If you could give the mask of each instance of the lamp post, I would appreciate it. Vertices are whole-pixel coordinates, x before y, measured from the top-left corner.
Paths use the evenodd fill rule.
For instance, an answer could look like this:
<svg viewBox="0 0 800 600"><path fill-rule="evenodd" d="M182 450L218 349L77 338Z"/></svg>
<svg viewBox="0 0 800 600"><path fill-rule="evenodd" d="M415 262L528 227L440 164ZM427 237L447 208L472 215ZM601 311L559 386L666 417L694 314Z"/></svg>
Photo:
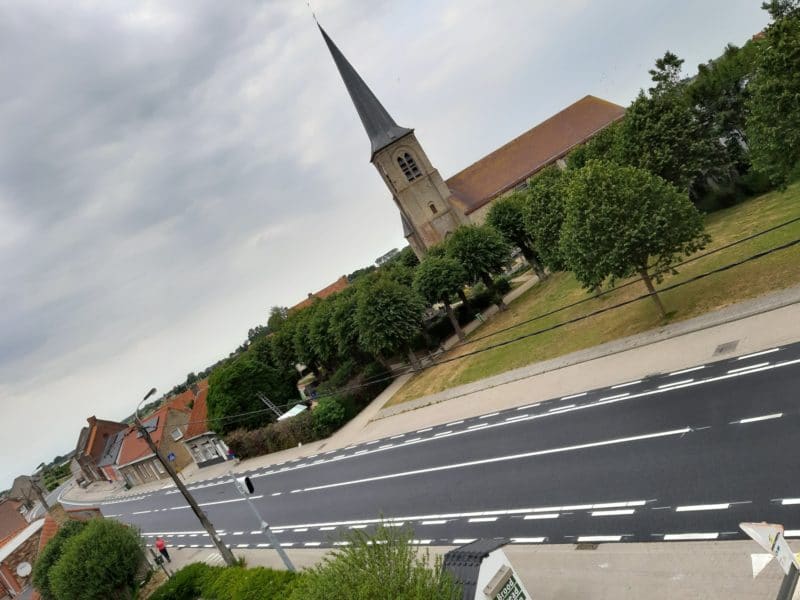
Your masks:
<svg viewBox="0 0 800 600"><path fill-rule="evenodd" d="M179 478L177 473L167 459L162 455L153 441L148 430L141 421L139 414L139 410L142 404L156 392L156 388L152 388L144 397L136 408L136 414L137 428L145 440L148 446L163 466L205 529L227 565L232 566L236 564L236 559L231 551L220 538L213 525Z"/></svg>

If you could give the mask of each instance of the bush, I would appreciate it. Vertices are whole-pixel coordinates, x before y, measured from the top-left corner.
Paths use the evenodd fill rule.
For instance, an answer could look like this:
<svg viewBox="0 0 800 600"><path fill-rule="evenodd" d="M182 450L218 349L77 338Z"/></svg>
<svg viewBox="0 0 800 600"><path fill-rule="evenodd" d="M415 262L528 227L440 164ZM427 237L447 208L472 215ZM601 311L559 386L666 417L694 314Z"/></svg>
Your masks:
<svg viewBox="0 0 800 600"><path fill-rule="evenodd" d="M136 581L136 577L144 561L140 540L135 530L115 520L98 518L90 520L81 531L66 541L61 556L49 571L50 586L56 600L104 600L129 597Z"/></svg>
<svg viewBox="0 0 800 600"><path fill-rule="evenodd" d="M493 285L497 293L504 295L511 291L511 284L509 278L505 276L497 276L493 281Z"/></svg>
<svg viewBox="0 0 800 600"><path fill-rule="evenodd" d="M195 600L201 596L208 580L212 580L223 567L212 567L204 563L193 563L177 571L165 584L160 587L150 596L150 600Z"/></svg>
<svg viewBox="0 0 800 600"><path fill-rule="evenodd" d="M312 413L314 432L321 438L327 437L345 422L345 410L335 397L328 397L320 400L318 404L314 409Z"/></svg>
<svg viewBox="0 0 800 600"><path fill-rule="evenodd" d="M261 428L251 430L239 429L227 434L224 439L226 443L236 456L244 459L268 453L275 452L295 447L301 443L305 444L318 439L315 433L312 415L308 412L303 412L289 419L273 423Z"/></svg>
<svg viewBox="0 0 800 600"><path fill-rule="evenodd" d="M289 600L349 600L354 599L455 600L461 597L461 589L442 568L440 558L431 564L429 553L418 557L416 548L409 544L412 535L410 531L393 528L378 527L373 537L356 530L347 536L350 545L342 547L323 559L322 564L305 572L303 577L299 579Z"/></svg>
<svg viewBox="0 0 800 600"><path fill-rule="evenodd" d="M290 595L301 574L285 571L279 571L260 567L249 569L240 566L228 567L212 567L204 563L193 563L179 570L151 596L149 600L196 600L202 597L206 600L283 600Z"/></svg>
<svg viewBox="0 0 800 600"><path fill-rule="evenodd" d="M70 520L63 524L52 539L45 546L35 564L33 571L33 584L39 592L42 600L57 600L51 588L50 575L52 567L58 562L62 555L67 541L82 531L86 524L85 522Z"/></svg>

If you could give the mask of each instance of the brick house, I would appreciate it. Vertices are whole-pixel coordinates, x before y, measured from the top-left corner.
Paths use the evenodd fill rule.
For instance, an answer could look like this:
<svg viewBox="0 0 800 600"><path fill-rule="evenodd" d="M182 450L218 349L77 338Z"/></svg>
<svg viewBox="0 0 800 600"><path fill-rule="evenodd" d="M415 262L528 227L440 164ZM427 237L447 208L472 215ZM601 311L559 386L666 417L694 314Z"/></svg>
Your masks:
<svg viewBox="0 0 800 600"><path fill-rule="evenodd" d="M166 457L172 457L172 465L179 472L193 461L188 449L182 444L190 416L190 410L187 405L189 400L180 395L153 413L142 419L158 449ZM116 469L124 480L131 486L166 478L168 474L148 445L140 432L133 425L125 432L117 459Z"/></svg>
<svg viewBox="0 0 800 600"><path fill-rule="evenodd" d="M23 503L10 499L0 501L0 546L28 525L28 521L24 518L23 513L25 510Z"/></svg>
<svg viewBox="0 0 800 600"><path fill-rule="evenodd" d="M183 442L191 454L193 459L200 468L222 462L228 459L228 448L215 432L211 430L207 420L207 405L208 383L207 379L197 383L190 391L194 395L190 417Z"/></svg>
<svg viewBox="0 0 800 600"><path fill-rule="evenodd" d="M128 428L126 424L104 420L99 420L94 416L87 418L88 426L81 429L75 453L75 460L79 467L83 480L88 483L111 480L100 467L99 464L109 438Z"/></svg>
<svg viewBox="0 0 800 600"><path fill-rule="evenodd" d="M42 518L30 524L24 521L25 527L9 538L0 546L0 599L13 598L19 595L30 585L31 575L22 575L18 573L19 566L25 563L31 566L35 563L38 552L41 533L44 523Z"/></svg>

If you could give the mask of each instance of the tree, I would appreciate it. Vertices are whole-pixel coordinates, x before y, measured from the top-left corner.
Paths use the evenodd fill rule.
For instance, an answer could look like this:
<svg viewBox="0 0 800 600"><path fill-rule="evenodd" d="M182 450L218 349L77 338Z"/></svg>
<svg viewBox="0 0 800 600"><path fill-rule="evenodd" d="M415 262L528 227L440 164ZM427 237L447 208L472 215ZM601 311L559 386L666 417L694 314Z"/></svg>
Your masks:
<svg viewBox="0 0 800 600"><path fill-rule="evenodd" d="M609 125L596 134L589 140L571 152L566 158L566 162L569 169L578 169L584 166L588 161L593 159L606 160L617 162L622 162L620 146L620 134L621 122L618 121ZM534 177L537 178L545 171L543 170ZM557 168L553 166L547 168Z"/></svg>
<svg viewBox="0 0 800 600"><path fill-rule="evenodd" d="M232 419L226 417L257 411L264 411L265 407L262 401L258 398L257 393L263 393L277 405L281 405L298 396L295 371L278 369L263 363L252 349L244 353L214 371L209 380L209 390L207 399L208 417L215 431L225 433L239 427L254 428L260 426L273 419L274 415L263 412Z"/></svg>
<svg viewBox="0 0 800 600"><path fill-rule="evenodd" d="M319 371L320 357L316 354L314 345L310 342L310 325L320 301L315 301L314 303L298 311L292 315L294 329L293 340L295 356L298 362L308 366L319 378L320 374Z"/></svg>
<svg viewBox="0 0 800 600"><path fill-rule="evenodd" d="M512 250L500 234L490 226L484 225L480 226L471 225L460 227L446 240L447 255L459 261L466 271L469 281L483 281L487 288L495 293L495 302L500 310L505 310L505 305L501 296L497 293L493 284L492 275L502 270L508 260Z"/></svg>
<svg viewBox="0 0 800 600"><path fill-rule="evenodd" d="M51 586L50 576L52 567L58 562L62 555L67 541L82 531L86 524L85 522L68 520L61 526L53 537L45 546L38 557L33 570L32 577L33 583L43 600L57 600Z"/></svg>
<svg viewBox="0 0 800 600"><path fill-rule="evenodd" d="M410 530L393 527L379 526L371 537L360 530L348 533L345 544L323 559L321 564L306 571L288 600L351 600L355 599L456 600L462 598L462 590L442 567L441 559L431 560L427 553L420 556L411 542L412 534Z"/></svg>
<svg viewBox="0 0 800 600"><path fill-rule="evenodd" d="M800 163L800 9L796 0L774 0L763 5L775 19L767 28L755 60L754 74L748 85L750 96L748 102L749 116L745 127L750 145L753 166L770 177L773 183L784 186Z"/></svg>
<svg viewBox="0 0 800 600"><path fill-rule="evenodd" d="M131 598L136 578L143 564L144 556L137 533L130 527L114 520L97 518L87 522L81 530L64 541L60 555L48 571L49 595L45 600L103 600Z"/></svg>
<svg viewBox="0 0 800 600"><path fill-rule="evenodd" d="M601 161L592 161L573 175L567 189L566 213L562 231L561 248L566 261L578 279L587 288L597 288L607 277L620 278L639 273L663 318L666 313L652 281L660 282L665 271L674 271L673 266L681 257L703 248L710 238L704 233L702 217L686 195L664 180L642 169Z"/></svg>
<svg viewBox="0 0 800 600"><path fill-rule="evenodd" d="M453 327L460 340L464 340L465 336L460 326L450 303L451 298L464 288L467 277L465 271L459 262L452 258L427 256L416 269L413 286L416 292L431 304L439 302L443 303L446 311Z"/></svg>
<svg viewBox="0 0 800 600"><path fill-rule="evenodd" d="M288 318L288 310L286 307L274 306L270 309L267 325L268 330L272 332L278 332Z"/></svg>
<svg viewBox="0 0 800 600"><path fill-rule="evenodd" d="M545 279L546 273L531 237L524 224L524 206L526 202L526 194L522 192L516 192L508 196L499 199L492 203L486 218L486 223L493 227L502 235L506 242L519 248L525 258L540 280Z"/></svg>
<svg viewBox="0 0 800 600"><path fill-rule="evenodd" d="M356 321L356 316L358 301L357 295L359 286L350 286L334 296L329 332L333 339L340 359L354 358L361 359L362 350L358 342L358 329Z"/></svg>
<svg viewBox="0 0 800 600"><path fill-rule="evenodd" d="M530 180L523 209L523 223L543 263L553 271L564 269L564 264L560 254L559 242L564 215L565 193L565 185L568 175L556 166L548 166Z"/></svg>
<svg viewBox="0 0 800 600"><path fill-rule="evenodd" d="M729 171L723 146L708 125L699 119L685 90L686 84L680 80L680 67L683 61L668 51L656 64L656 68L651 73L655 86L650 89L648 95L642 90L627 110L619 132L619 162L643 168L671 182L680 189L694 195L696 186L704 183L707 179Z"/></svg>
<svg viewBox="0 0 800 600"><path fill-rule="evenodd" d="M326 368L331 368L338 355L337 347L335 338L331 333L334 304L336 295L335 295L318 302L308 324L308 343L312 346L313 353Z"/></svg>
<svg viewBox="0 0 800 600"><path fill-rule="evenodd" d="M412 289L389 279L382 279L375 283L360 290L357 307L356 320L359 336L359 342L363 349L377 357L388 357L399 351L405 351L415 370L420 366L410 347L411 340L420 331L422 317L425 307L423 300Z"/></svg>

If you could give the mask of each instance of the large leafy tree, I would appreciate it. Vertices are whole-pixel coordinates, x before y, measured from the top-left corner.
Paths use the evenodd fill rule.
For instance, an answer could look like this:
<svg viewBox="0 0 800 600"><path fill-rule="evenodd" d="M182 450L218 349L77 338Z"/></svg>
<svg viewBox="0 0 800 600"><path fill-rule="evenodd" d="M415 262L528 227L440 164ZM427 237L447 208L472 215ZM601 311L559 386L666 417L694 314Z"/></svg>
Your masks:
<svg viewBox="0 0 800 600"><path fill-rule="evenodd" d="M288 401L297 397L295 369L279 369L264 363L259 358L259 354L251 349L216 369L209 379L209 391L207 401L209 419L216 432L225 433L239 427L254 428L260 426L273 419L274 415L262 412L239 418L228 418L236 415L264 410L264 405L256 394L262 393L278 405L283 405Z"/></svg>
<svg viewBox="0 0 800 600"><path fill-rule="evenodd" d="M596 134L589 140L572 151L566 158L566 162L569 169L578 169L584 166L591 159L608 160L616 162L622 162L620 146L620 138L621 122L618 121L609 125ZM544 170L535 176L539 177ZM557 168L554 166L548 168Z"/></svg>
<svg viewBox="0 0 800 600"><path fill-rule="evenodd" d="M60 560L68 541L82 531L86 524L85 522L69 520L60 527L57 532L41 551L34 566L32 577L33 583L43 600L57 600L51 585L51 568Z"/></svg>
<svg viewBox="0 0 800 600"><path fill-rule="evenodd" d="M439 302L443 303L456 334L463 341L465 336L460 326L450 303L451 298L464 288L467 277L465 271L459 262L454 259L445 257L427 256L416 269L413 287L421 296L431 304Z"/></svg>
<svg viewBox="0 0 800 600"><path fill-rule="evenodd" d="M313 353L326 368L331 368L335 361L338 355L336 342L334 337L331 332L335 295L318 302L308 324L308 342L313 349Z"/></svg>
<svg viewBox="0 0 800 600"><path fill-rule="evenodd" d="M334 296L329 331L338 355L341 360L357 357L361 354L362 350L358 342L358 329L356 321L356 316L358 301L358 286L350 286Z"/></svg>
<svg viewBox="0 0 800 600"><path fill-rule="evenodd" d="M705 246L708 240L700 214L685 194L663 179L644 170L605 161L591 161L571 178L568 186L565 218L562 231L561 247L565 260L578 279L587 288L594 289L608 277L620 278L639 273L663 318L667 315L653 284L661 280L663 273L671 270L682 255L690 254Z"/></svg>
<svg viewBox="0 0 800 600"><path fill-rule="evenodd" d="M271 332L278 332L288 318L288 310L286 307L274 306L270 309L267 325L268 330Z"/></svg>
<svg viewBox="0 0 800 600"><path fill-rule="evenodd" d="M507 262L511 253L511 249L500 234L492 227L487 225L478 226L474 225L460 227L450 235L446 242L447 255L457 260L464 267L469 281L474 282L479 280L483 282L489 290L494 290L492 275L500 272ZM502 298L495 290L495 302L502 311L505 307Z"/></svg>
<svg viewBox="0 0 800 600"><path fill-rule="evenodd" d="M420 365L410 347L410 342L421 329L422 316L425 309L424 301L410 288L392 280L383 278L372 285L366 286L359 291L356 318L360 344L364 350L379 358L385 358L401 351L405 352L415 369Z"/></svg>
<svg viewBox="0 0 800 600"><path fill-rule="evenodd" d="M664 57L656 61L656 68L650 71L654 84L647 93L641 91L629 108L619 130L619 162L643 168L671 182L680 189L693 194L697 186L703 185L707 179L729 170L723 146L709 125L698 117L685 89L686 83L681 80L681 66L684 61L668 51Z"/></svg>
<svg viewBox="0 0 800 600"><path fill-rule="evenodd" d="M568 174L555 166L549 166L538 173L535 177L530 180L523 209L523 223L544 264L553 271L564 269L564 264L560 254L559 242L564 215L565 193L565 184Z"/></svg>
<svg viewBox="0 0 800 600"><path fill-rule="evenodd" d="M524 206L526 202L526 195L522 192L516 192L508 196L499 199L492 203L486 218L486 222L497 230L509 244L517 246L540 280L544 279L546 275L541 259L537 252L531 236L525 226L523 216Z"/></svg>
<svg viewBox="0 0 800 600"><path fill-rule="evenodd" d="M750 113L746 125L746 130L751 149L751 159L755 168L768 175L775 184L784 185L800 163L800 4L795 0L774 0L763 5L775 19L767 28L756 58L753 77L748 86L750 93L748 104Z"/></svg>

